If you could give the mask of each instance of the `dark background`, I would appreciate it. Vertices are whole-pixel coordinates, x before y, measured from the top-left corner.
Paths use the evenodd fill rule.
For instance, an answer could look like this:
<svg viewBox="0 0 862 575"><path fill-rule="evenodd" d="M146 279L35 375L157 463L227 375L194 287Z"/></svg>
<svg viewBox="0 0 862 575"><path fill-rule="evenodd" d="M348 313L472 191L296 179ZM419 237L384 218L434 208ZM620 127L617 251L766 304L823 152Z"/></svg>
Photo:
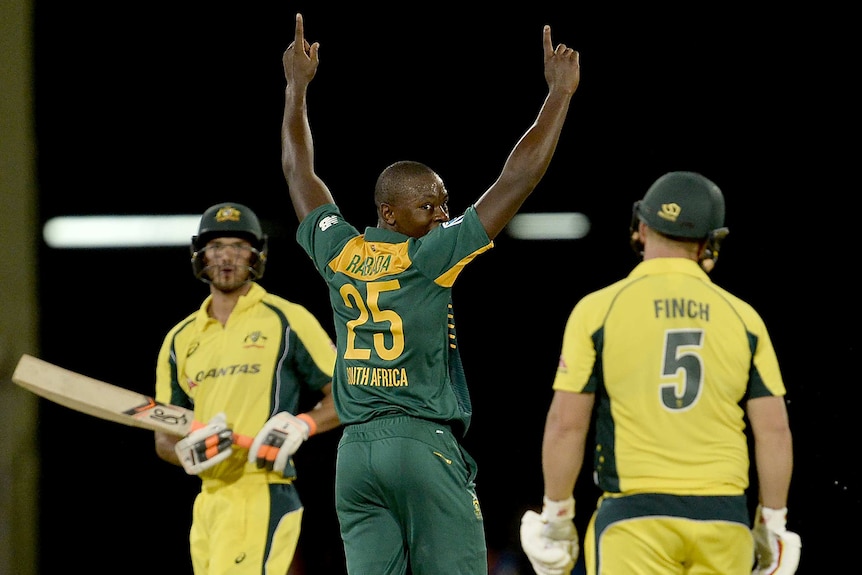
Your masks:
<svg viewBox="0 0 862 575"><path fill-rule="evenodd" d="M552 25L552 39L581 51L582 79L552 166L521 212L579 211L591 218L592 230L583 240L523 242L501 234L494 249L467 268L454 291L462 353L476 411L466 444L479 463L478 487L491 551L519 555L516 524L524 508L541 502L540 445L567 312L581 296L625 275L637 261L626 242L631 206L658 176L669 170L697 170L714 180L725 192L730 232L712 279L753 304L766 321L783 368L796 447L796 469L789 505L789 526L804 538L800 574L825 572L844 563L854 529L838 528L861 511L856 414L859 381L858 290L849 279L859 252L850 233L859 213L858 184L845 176L857 135L851 128L843 14L700 7L683 9L599 7L599 3L484 10L435 2L394 8L332 3L117 3L95 6L64 2L34 3L35 99L41 222L58 215L200 213L214 203L231 200L252 206L270 234L270 258L263 287L307 306L333 334L325 286L294 240L296 223L279 165L283 96L282 51L293 38L295 12L304 13L307 39L320 42L320 69L309 90L309 114L316 141L316 167L348 218L359 227L375 223L372 192L377 173L395 160L414 159L432 166L447 182L453 214L460 213L493 182L511 148L535 117L546 91L542 70L542 24ZM105 422L45 402L39 407L42 454L40 553L43 573L60 572L84 556L89 573L151 573L156 560L165 573L187 573L187 531L198 480L156 459L150 433ZM39 246L42 358L82 373L151 394L156 353L166 331L200 304L208 289L192 277L187 248L58 250ZM313 438L296 454L306 512L298 559L310 574L342 572L342 552L332 502L332 476L338 431ZM595 497L586 472L576 489L581 534Z"/></svg>

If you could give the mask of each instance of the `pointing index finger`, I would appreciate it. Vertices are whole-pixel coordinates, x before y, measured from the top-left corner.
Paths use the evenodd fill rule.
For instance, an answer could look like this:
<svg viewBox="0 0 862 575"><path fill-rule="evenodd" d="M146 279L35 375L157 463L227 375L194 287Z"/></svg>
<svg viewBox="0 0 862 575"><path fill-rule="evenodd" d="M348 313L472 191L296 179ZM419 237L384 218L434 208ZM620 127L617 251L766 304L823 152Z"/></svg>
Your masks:
<svg viewBox="0 0 862 575"><path fill-rule="evenodd" d="M543 44L544 54L545 60L549 59L554 53L553 46L551 40L551 30L549 25L545 25L543 29Z"/></svg>
<svg viewBox="0 0 862 575"><path fill-rule="evenodd" d="M303 19L301 13L296 13L295 39L295 45L301 48L304 47L304 30Z"/></svg>

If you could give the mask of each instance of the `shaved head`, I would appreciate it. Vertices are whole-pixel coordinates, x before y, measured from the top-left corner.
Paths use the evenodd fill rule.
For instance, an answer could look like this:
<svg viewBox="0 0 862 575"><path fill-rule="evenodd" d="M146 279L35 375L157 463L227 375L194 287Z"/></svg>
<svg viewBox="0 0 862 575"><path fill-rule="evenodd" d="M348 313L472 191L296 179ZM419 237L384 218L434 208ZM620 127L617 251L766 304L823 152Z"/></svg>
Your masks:
<svg viewBox="0 0 862 575"><path fill-rule="evenodd" d="M374 193L375 204L379 209L381 204L398 205L409 199L426 192L431 187L438 185L442 188L442 180L432 169L421 163L413 161L400 161L390 165L382 171L377 180Z"/></svg>

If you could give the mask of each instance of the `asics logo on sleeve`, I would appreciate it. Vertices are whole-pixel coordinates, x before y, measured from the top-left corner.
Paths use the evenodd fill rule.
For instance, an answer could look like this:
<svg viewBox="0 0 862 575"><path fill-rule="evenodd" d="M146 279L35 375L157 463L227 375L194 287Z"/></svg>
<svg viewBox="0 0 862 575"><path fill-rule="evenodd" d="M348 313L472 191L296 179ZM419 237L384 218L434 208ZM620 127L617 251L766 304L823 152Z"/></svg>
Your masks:
<svg viewBox="0 0 862 575"><path fill-rule="evenodd" d="M456 225L460 224L463 220L464 215L462 215L441 224L442 227L447 228Z"/></svg>
<svg viewBox="0 0 862 575"><path fill-rule="evenodd" d="M325 231L329 228L337 224L338 222L338 216L334 215L331 215L324 218L318 223L318 227L319 227L321 231Z"/></svg>

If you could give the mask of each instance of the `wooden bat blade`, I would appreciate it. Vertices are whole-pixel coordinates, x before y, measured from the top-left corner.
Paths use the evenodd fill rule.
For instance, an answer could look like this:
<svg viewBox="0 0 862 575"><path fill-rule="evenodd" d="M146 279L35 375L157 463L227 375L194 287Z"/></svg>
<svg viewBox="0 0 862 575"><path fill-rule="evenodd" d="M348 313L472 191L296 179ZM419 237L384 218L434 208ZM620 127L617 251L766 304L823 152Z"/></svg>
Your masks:
<svg viewBox="0 0 862 575"><path fill-rule="evenodd" d="M74 372L27 354L23 354L18 363L12 377L14 383L42 397L64 406L86 414L125 425L169 433L178 436L185 436L193 425L193 411L181 407L157 402L151 397Z"/></svg>

